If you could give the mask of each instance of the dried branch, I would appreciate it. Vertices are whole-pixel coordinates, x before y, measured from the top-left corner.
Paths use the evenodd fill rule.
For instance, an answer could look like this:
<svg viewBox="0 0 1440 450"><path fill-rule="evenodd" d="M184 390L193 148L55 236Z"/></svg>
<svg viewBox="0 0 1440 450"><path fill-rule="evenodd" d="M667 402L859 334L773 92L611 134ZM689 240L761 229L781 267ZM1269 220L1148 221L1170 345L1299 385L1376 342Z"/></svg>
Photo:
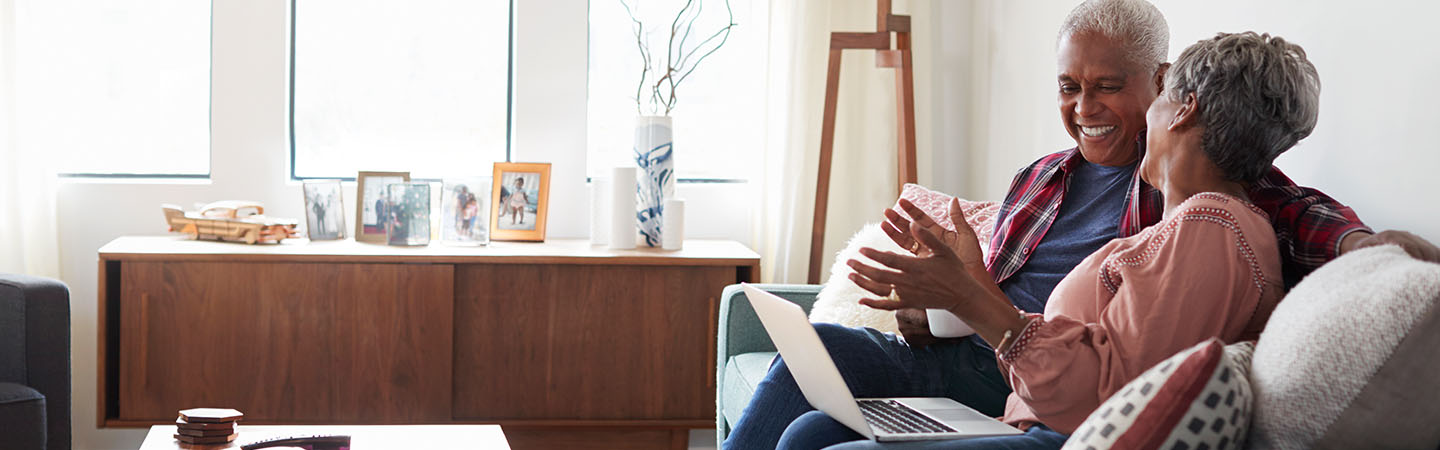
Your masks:
<svg viewBox="0 0 1440 450"><path fill-rule="evenodd" d="M664 61L658 60L645 39L644 26L631 5L624 0L620 0L632 20L637 44L641 53L643 67L636 92L637 111L644 115L644 102L642 93L649 87L649 102L652 113L661 110L668 116L678 103L677 91L682 82L706 59L720 49L728 40L730 33L735 26L733 9L729 0L725 0L727 24L693 47L688 46L689 39L703 11L703 0L687 0L671 21Z"/></svg>
<svg viewBox="0 0 1440 450"><path fill-rule="evenodd" d="M633 30L642 59L642 69L636 91L636 98L637 114L643 115L644 113L641 101L641 97L645 84L645 80L648 75L650 67L650 55L646 44L643 37L643 33L644 25L636 16L630 5L624 0L618 0L626 11L633 23Z"/></svg>

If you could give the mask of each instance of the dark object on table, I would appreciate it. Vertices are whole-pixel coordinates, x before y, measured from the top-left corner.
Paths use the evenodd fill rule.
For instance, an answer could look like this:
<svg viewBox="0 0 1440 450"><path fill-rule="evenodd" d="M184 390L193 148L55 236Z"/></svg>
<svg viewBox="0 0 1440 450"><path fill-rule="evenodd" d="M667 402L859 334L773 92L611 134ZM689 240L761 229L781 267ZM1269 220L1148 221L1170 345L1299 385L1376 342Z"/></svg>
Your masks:
<svg viewBox="0 0 1440 450"><path fill-rule="evenodd" d="M352 438L348 435L316 435L312 436L298 436L277 438L244 445L241 450L251 450L275 447L307 447L313 450L348 450Z"/></svg>
<svg viewBox="0 0 1440 450"><path fill-rule="evenodd" d="M188 422L182 417L177 417L176 422L177 429L184 430L207 431L218 430L233 431L235 425L233 422L227 423L192 423Z"/></svg>
<svg viewBox="0 0 1440 450"><path fill-rule="evenodd" d="M243 413L235 409L223 408L194 408L179 411L179 415L176 420L176 433L172 436L181 442L189 444L220 444L234 441L239 435L235 428L235 423L243 417Z"/></svg>
<svg viewBox="0 0 1440 450"><path fill-rule="evenodd" d="M192 408L194 409L180 410L180 415L177 421L182 421L192 424L196 423L217 424L233 423L243 417L243 413L233 409L211 408Z"/></svg>
<svg viewBox="0 0 1440 450"><path fill-rule="evenodd" d="M0 273L0 431L0 450L69 450L71 446L71 425L70 313L68 287L58 280L32 276Z"/></svg>

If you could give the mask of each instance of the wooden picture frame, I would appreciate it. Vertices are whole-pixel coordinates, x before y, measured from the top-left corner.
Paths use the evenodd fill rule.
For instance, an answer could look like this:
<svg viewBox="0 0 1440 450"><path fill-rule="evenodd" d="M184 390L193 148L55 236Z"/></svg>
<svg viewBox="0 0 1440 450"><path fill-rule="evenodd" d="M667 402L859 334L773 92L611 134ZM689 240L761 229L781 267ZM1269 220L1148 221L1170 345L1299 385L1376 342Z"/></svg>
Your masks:
<svg viewBox="0 0 1440 450"><path fill-rule="evenodd" d="M377 215L384 213L384 187L390 183L410 181L409 172L384 172L362 171L357 174L356 213L354 239L359 242L387 243L387 233ZM367 216L371 221L367 222Z"/></svg>
<svg viewBox="0 0 1440 450"><path fill-rule="evenodd" d="M302 191L304 196L307 230L307 236L311 241L344 239L346 235L345 230L342 187L341 180L308 180L303 183Z"/></svg>
<svg viewBox="0 0 1440 450"><path fill-rule="evenodd" d="M544 241L548 214L549 183L551 163L494 163L490 222L491 240L534 241Z"/></svg>

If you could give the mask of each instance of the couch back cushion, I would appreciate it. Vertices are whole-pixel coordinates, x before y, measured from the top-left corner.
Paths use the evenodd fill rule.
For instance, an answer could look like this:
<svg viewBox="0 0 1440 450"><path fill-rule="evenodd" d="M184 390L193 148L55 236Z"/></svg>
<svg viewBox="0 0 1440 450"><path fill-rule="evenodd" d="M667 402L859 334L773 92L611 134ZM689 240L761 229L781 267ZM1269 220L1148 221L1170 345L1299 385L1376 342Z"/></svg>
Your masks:
<svg viewBox="0 0 1440 450"><path fill-rule="evenodd" d="M1440 265L1414 260L1398 247L1386 246L1356 251L1328 263L1304 279L1277 307L1258 343L1253 360L1252 381L1256 397L1256 410L1250 438L1251 448L1267 449L1336 448L1436 448L1440 441L1440 402L1435 395L1435 376L1440 373L1440 358L1435 357L1435 349L1440 347L1440 312L1435 307L1440 298Z"/></svg>

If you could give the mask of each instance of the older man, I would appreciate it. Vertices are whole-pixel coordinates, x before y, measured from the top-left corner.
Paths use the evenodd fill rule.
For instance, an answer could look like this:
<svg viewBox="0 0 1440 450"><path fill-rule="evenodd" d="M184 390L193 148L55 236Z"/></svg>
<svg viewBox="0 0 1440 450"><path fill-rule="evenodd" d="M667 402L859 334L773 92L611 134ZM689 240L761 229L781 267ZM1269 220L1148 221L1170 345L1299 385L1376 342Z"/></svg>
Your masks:
<svg viewBox="0 0 1440 450"><path fill-rule="evenodd" d="M1145 113L1161 90L1168 44L1168 25L1156 7L1140 0L1091 0L1073 9L1059 32L1057 88L1062 124L1078 146L1043 157L1018 173L999 213L986 269L1016 307L1027 312L1042 312L1054 286L1082 260L1111 239L1130 236L1160 221L1163 209L1160 193L1140 179L1136 166L1144 152ZM939 396L953 398L991 416L1000 416L1011 390L997 369L994 350L980 338L935 341L926 330L922 312L910 311L900 313L903 339L871 329L853 329L830 324L815 325L851 390L858 397ZM1389 232L1374 236L1350 209L1315 190L1297 186L1274 167L1248 189L1248 197L1269 215L1275 228L1288 286L1349 248L1388 242L1405 243L1413 255L1434 258L1434 248L1406 233ZM783 360L776 360L725 443L726 448L773 448L793 420L812 409L799 391ZM906 229L903 218L891 214L888 227L901 246L910 247L907 237L892 232ZM1065 440L1058 432L1036 434L1037 442Z"/></svg>

